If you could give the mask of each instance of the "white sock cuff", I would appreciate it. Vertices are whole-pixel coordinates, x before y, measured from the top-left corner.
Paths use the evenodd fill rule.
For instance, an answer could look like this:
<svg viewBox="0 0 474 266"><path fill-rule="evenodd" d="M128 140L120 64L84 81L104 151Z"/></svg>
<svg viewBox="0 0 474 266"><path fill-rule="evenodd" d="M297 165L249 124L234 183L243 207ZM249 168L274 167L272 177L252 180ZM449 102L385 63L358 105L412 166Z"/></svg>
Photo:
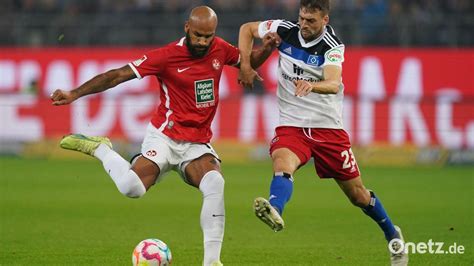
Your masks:
<svg viewBox="0 0 474 266"><path fill-rule="evenodd" d="M204 175L200 183L199 188L200 190L203 194L205 196L212 194L219 193L223 193L225 181L221 173L216 170L211 170Z"/></svg>

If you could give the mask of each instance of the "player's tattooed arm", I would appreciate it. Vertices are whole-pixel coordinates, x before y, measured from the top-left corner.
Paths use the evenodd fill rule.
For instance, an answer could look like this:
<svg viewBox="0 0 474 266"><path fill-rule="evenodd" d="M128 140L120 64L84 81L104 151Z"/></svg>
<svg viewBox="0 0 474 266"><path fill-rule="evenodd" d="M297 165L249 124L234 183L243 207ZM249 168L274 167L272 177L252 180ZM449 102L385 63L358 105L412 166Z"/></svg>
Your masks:
<svg viewBox="0 0 474 266"><path fill-rule="evenodd" d="M137 77L133 71L130 66L126 65L126 66L116 69L114 69L98 75L81 85L77 88L73 90L69 91L58 89L51 94L51 100L53 101L53 105L62 105L69 104L81 97L87 95L102 92L119 84Z"/></svg>

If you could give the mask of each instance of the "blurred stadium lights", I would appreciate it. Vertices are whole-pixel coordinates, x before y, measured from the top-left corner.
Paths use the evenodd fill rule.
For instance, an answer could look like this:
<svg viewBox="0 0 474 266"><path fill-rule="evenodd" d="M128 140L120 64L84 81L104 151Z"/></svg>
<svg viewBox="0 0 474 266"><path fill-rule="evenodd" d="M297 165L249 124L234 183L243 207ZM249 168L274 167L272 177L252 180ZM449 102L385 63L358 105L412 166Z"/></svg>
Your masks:
<svg viewBox="0 0 474 266"><path fill-rule="evenodd" d="M229 0L213 1L189 1L185 0L173 1L146 0L118 1L85 1L73 0L69 1L51 0L45 1L7 0L0 8L0 45L41 46L69 45L78 46L100 46L157 45L167 43L183 35L183 24L190 8L200 4L207 4L216 9L220 20L217 34L236 45L240 25L244 22L276 18L297 19L299 0L267 1L233 1ZM366 0L359 1L347 0L332 0L333 9L330 22L347 45L358 46L376 45L409 47L414 46L430 46L461 47L472 46L474 39L472 32L474 28L474 14L471 0L412 1Z"/></svg>

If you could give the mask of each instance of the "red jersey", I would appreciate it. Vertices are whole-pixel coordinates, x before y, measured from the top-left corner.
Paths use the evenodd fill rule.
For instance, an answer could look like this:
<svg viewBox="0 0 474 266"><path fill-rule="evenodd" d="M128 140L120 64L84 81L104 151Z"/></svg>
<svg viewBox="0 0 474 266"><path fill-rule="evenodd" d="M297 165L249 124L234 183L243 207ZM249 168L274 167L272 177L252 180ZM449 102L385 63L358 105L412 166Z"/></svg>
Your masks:
<svg viewBox="0 0 474 266"><path fill-rule="evenodd" d="M222 39L215 37L209 48L208 53L202 58L193 58L187 48L184 37L178 41L173 42L163 47L148 52L140 59L128 64L139 79L149 75L155 75L160 84L160 104L150 121L153 125L170 138L183 141L205 143L209 142L212 136L211 123L215 115L219 99L219 83L224 65L236 65L239 61L239 50Z"/></svg>

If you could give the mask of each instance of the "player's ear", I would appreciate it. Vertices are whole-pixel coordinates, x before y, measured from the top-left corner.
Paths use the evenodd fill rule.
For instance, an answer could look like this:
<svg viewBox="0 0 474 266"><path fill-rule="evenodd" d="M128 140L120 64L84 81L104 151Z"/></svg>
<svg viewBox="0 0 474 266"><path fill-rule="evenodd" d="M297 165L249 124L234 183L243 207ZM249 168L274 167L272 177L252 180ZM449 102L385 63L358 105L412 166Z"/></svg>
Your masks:
<svg viewBox="0 0 474 266"><path fill-rule="evenodd" d="M326 26L329 22L329 16L327 13L325 16L324 14L323 20Z"/></svg>
<svg viewBox="0 0 474 266"><path fill-rule="evenodd" d="M189 30L189 21L186 21L184 25L184 31L186 34Z"/></svg>

